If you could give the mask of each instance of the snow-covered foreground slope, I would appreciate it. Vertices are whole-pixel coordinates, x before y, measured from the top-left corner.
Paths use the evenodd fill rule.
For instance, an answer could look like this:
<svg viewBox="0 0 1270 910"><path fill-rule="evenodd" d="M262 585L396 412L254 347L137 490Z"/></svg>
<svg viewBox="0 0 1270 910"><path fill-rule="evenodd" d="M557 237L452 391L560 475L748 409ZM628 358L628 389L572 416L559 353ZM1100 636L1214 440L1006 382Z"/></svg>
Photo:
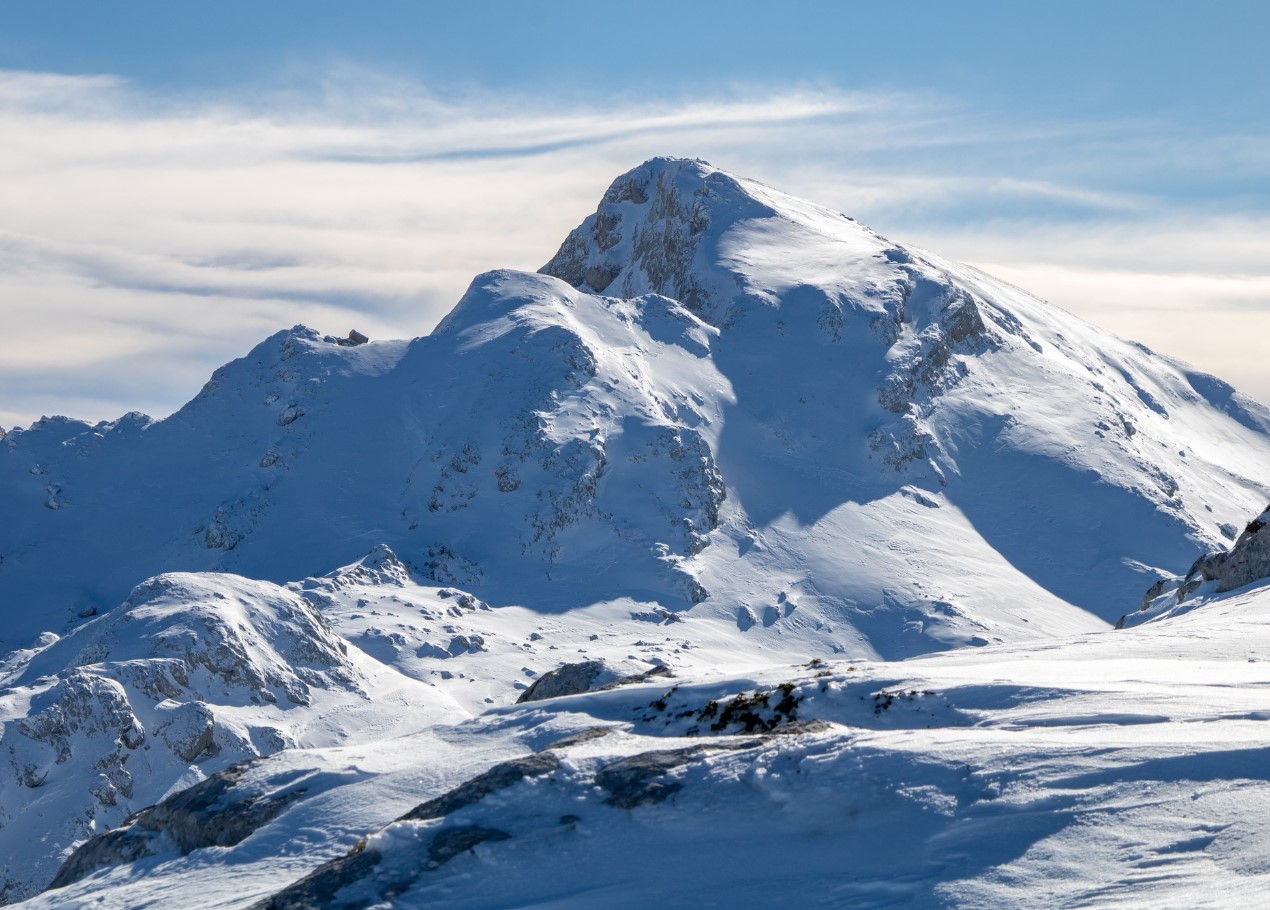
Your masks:
<svg viewBox="0 0 1270 910"><path fill-rule="evenodd" d="M808 654L833 654L834 630L806 617L791 597L757 616L742 633L734 612L707 605L683 614L625 597L554 616L518 606L495 608L460 588L420 582L391 550L381 546L348 567L286 586L211 573L162 575L139 586L125 603L62 637L46 636L36 647L11 654L0 681L0 745L7 759L9 783L0 789L0 848L8 857L3 896L17 900L43 887L75 845L110 829L132 813L245 759L291 749L355 744L368 750L403 733L445 730L462 719L513 703L547 672L567 663L603 662L599 682L661 670L712 677L747 673L752 667L806 660Z"/></svg>
<svg viewBox="0 0 1270 910"><path fill-rule="evenodd" d="M840 658L726 673L687 672L676 678L520 705L495 706L463 723L345 746L289 750L158 808L78 855L58 887L23 906L368 907L388 899L393 907L798 906L885 907L1227 907L1256 905L1270 887L1266 727L1270 710L1270 589L1263 583L1161 622L1033 644L968 649L895 663ZM231 836L219 843L196 832L213 816Z"/></svg>
<svg viewBox="0 0 1270 910"><path fill-rule="evenodd" d="M1152 580L1217 542L1267 499L1270 415L1220 381L1109 335L988 276L886 240L844 217L696 162L658 158L621 177L540 275L501 271L479 276L449 317L428 338L342 347L303 327L279 333L215 374L198 398L163 422L134 415L94 427L57 417L0 438L0 627L5 647L29 647L43 631L62 633L81 616L112 609L141 577L168 571L227 571L278 582L322 573L384 543L437 585L458 585L490 604L560 617L620 602L731 619L739 639L780 619L818 630L810 651L896 657L963 645L1071 634L1113 622Z"/></svg>

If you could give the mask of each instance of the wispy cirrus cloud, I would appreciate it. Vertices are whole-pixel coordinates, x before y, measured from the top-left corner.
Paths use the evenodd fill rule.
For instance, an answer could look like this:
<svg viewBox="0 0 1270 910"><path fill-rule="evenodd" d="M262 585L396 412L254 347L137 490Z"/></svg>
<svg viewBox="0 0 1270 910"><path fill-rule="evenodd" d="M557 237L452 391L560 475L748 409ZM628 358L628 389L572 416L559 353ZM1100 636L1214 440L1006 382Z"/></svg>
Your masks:
<svg viewBox="0 0 1270 910"><path fill-rule="evenodd" d="M1152 124L1032 124L931 97L808 87L778 91L748 89L678 102L617 99L603 106L529 98L438 99L418 85L359 71L335 74L315 92L228 96L158 95L115 78L10 72L0 78L0 304L7 329L0 337L0 424L24 423L41 413L66 412L97 420L137 408L164 415L193 395L213 368L278 328L300 322L340 334L353 326L379 337L424 334L451 307L474 274L493 267L535 268L546 260L616 174L655 154L693 155L844 210L886 233L980 264L1091 319L1190 360L1268 398L1270 372L1253 357L1235 358L1220 342L1215 313L1240 313L1243 326L1263 325L1270 301L1263 293L1270 218L1239 208L1239 195L1198 205L1165 190L1180 157L1198 155L1193 136L1146 156ZM1207 137L1214 154L1226 148L1244 174L1268 167L1250 136ZM1135 154L1134 180L1122 179L1127 154ZM1159 333L1163 315L1183 329Z"/></svg>

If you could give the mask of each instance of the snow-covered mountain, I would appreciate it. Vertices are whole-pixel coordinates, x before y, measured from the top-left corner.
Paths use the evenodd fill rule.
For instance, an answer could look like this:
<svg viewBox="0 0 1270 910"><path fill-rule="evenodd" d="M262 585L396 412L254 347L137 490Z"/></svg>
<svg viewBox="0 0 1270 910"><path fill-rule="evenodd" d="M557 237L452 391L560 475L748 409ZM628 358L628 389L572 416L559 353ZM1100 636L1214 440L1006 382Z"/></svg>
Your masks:
<svg viewBox="0 0 1270 910"><path fill-rule="evenodd" d="M198 398L158 423L136 414L100 426L53 417L0 439L0 607L10 648L119 602L139 579L162 571L229 571L277 582L322 573L384 542L427 577L463 586L490 602L553 613L625 598L759 626L796 603L795 622L823 645L894 657L972 642L1018 639L1098 627L1122 614L1125 600L1222 534L1270 497L1260 471L1270 458L1270 413L1217 380L1108 334L991 277L883 239L848 218L694 161L655 159L621 177L540 274L485 273L428 338L341 346L301 326L278 334L215 373Z"/></svg>
<svg viewBox="0 0 1270 910"><path fill-rule="evenodd" d="M1244 692L1234 714L1214 706L1214 686L1257 680L1265 597L1200 589L1182 610L1137 610L1127 631L1110 630L1152 584L1229 542L1270 497L1270 412L1212 377L1108 334L981 272L881 238L849 218L693 161L657 158L620 177L542 271L485 273L429 337L348 345L301 326L276 334L217 372L194 401L161 422L134 413L100 426L54 417L0 437L0 722L0 840L7 900L58 884L34 905L370 906L392 892L403 906L641 906L673 882L684 905L746 894L766 905L806 883L848 906L1014 906L1071 847L1077 804L1114 814L1125 767L1179 753L1203 719L1218 764L1268 706ZM1114 836L1147 838L1144 863L1176 846L1140 800ZM663 866L641 887L626 860L644 849ZM1184 643L1207 635L1192 672L1172 666ZM561 850L582 858L558 877L534 875ZM499 864L499 883L462 891L483 862ZM1101 857L1084 886L1138 860ZM1231 845L1231 862L1250 869L1256 838ZM761 841L767 864L736 861ZM1145 695L1158 711L1125 707Z"/></svg>

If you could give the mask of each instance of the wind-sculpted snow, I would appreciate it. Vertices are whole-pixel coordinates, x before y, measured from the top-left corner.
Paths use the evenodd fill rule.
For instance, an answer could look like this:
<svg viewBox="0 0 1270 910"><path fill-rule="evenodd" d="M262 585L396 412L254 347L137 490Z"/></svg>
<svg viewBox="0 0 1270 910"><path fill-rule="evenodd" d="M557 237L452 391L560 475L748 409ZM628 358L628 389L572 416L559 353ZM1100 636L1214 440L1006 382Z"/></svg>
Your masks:
<svg viewBox="0 0 1270 910"><path fill-rule="evenodd" d="M710 672L490 709L465 723L369 745L283 752L229 778L187 792L82 849L53 889L29 906L131 907L155 902L194 907L478 907L543 904L562 908L806 904L930 908L1255 906L1268 884L1264 726L1270 652L1270 600L1258 589L1224 595L1185 615L1129 630L1019 645L968 649L900 662L820 659L737 674Z"/></svg>

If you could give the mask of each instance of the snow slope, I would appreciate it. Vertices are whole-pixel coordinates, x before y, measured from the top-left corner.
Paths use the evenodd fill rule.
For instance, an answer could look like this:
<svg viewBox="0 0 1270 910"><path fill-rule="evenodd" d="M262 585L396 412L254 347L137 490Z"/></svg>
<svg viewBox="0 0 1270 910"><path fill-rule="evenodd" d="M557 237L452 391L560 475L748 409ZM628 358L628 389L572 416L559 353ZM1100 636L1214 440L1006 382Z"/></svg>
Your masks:
<svg viewBox="0 0 1270 910"><path fill-rule="evenodd" d="M1096 628L1124 613L1124 602L1267 499L1261 467L1270 455L1268 412L1215 379L1102 332L988 276L883 239L844 217L694 161L655 159L619 179L540 275L504 271L480 275L449 317L427 338L341 347L302 327L279 333L216 373L197 399L158 423L135 413L98 427L56 417L0 438L0 606L6 647L28 647L42 631L65 632L80 616L111 609L139 579L164 571L226 571L277 582L321 573L386 543L421 574L489 601L553 615L628 598L670 609L730 614L741 631L791 603L824 632L824 647L895 657L976 642L1011 641Z"/></svg>
<svg viewBox="0 0 1270 910"><path fill-rule="evenodd" d="M848 659L762 667L740 674L701 674L489 710L469 721L396 738L335 748L289 750L252 766L217 790L220 815L242 820L236 843L181 848L181 807L166 804L114 835L144 855L122 862L109 842L85 853L65 883L23 907L368 907L385 901L398 908L729 906L932 907L1254 907L1270 885L1265 814L1270 803L1263 724L1270 715L1270 591L1263 582L1167 620L1046 642L965 649L894 663ZM252 825L251 806L280 805L277 813ZM190 791L195 821L206 802Z"/></svg>

